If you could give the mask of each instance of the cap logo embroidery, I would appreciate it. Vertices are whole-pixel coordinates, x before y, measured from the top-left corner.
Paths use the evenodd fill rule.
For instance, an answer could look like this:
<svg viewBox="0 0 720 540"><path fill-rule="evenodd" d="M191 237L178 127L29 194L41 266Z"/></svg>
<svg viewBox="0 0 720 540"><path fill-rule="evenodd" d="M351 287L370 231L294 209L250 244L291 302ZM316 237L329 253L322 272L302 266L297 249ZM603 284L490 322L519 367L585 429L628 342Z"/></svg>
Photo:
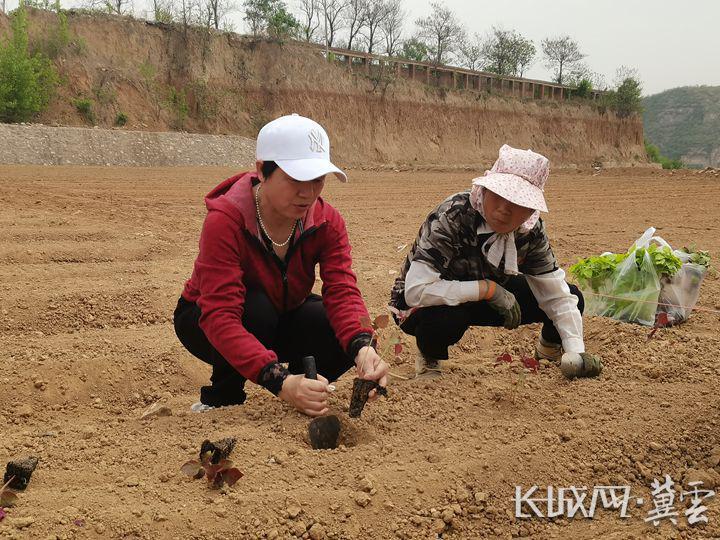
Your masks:
<svg viewBox="0 0 720 540"><path fill-rule="evenodd" d="M310 149L312 152L321 153L325 152L323 141L322 133L317 129L312 129L308 134L310 142Z"/></svg>

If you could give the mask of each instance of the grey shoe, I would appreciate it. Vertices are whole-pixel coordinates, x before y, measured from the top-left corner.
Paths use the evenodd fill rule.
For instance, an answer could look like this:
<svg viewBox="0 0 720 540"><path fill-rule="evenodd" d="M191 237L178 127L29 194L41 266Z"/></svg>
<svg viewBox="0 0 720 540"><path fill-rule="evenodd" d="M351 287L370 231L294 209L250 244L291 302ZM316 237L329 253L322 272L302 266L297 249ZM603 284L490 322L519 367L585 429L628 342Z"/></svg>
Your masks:
<svg viewBox="0 0 720 540"><path fill-rule="evenodd" d="M196 413L200 413L209 411L214 409L216 408L211 406L201 403L203 402L197 402L190 406L191 411Z"/></svg>
<svg viewBox="0 0 720 540"><path fill-rule="evenodd" d="M539 338L535 348L535 358L538 360L545 359L554 362L560 362L563 354L563 349L561 344L552 343L545 340L541 335Z"/></svg>
<svg viewBox="0 0 720 540"><path fill-rule="evenodd" d="M416 378L434 378L439 377L443 374L439 365L439 361L435 359L429 359L420 354L416 358L415 365Z"/></svg>

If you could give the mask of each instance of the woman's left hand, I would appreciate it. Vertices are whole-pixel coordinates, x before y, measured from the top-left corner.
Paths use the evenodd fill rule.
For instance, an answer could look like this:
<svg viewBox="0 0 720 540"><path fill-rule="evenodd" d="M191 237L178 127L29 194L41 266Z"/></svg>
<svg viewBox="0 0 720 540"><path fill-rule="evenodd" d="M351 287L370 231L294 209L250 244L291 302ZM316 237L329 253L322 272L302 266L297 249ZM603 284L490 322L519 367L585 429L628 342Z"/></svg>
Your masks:
<svg viewBox="0 0 720 540"><path fill-rule="evenodd" d="M384 387L387 383L387 376L389 369L388 364L382 360L373 347L366 346L360 349L355 359L355 363L358 377L364 379L376 381L380 385ZM370 401L378 398L376 390L372 390L369 395Z"/></svg>

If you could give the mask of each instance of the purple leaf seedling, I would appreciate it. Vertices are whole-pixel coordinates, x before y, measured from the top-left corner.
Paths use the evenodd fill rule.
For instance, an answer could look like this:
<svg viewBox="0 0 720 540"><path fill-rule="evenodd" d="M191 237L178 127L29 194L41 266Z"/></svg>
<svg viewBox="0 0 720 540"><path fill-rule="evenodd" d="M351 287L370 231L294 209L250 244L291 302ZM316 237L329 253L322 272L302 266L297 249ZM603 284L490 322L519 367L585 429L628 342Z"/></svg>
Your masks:
<svg viewBox="0 0 720 540"><path fill-rule="evenodd" d="M539 361L535 357L522 356L521 360L525 369L537 373L539 369L540 365Z"/></svg>
<svg viewBox="0 0 720 540"><path fill-rule="evenodd" d="M513 358L508 352L502 354L497 357L495 362L495 366L501 365L505 363L509 364L513 362Z"/></svg>
<svg viewBox="0 0 720 540"><path fill-rule="evenodd" d="M647 338L648 341L653 338L658 329L667 327L671 326L673 321L671 317L668 313L664 312L656 313L655 323Z"/></svg>
<svg viewBox="0 0 720 540"><path fill-rule="evenodd" d="M360 317L360 324L365 328L373 328L374 333L371 344L378 352L381 357L386 358L392 352L397 364L401 362L400 356L403 349L400 338L399 332L399 328L389 329L390 317L386 314L380 314L372 320L367 316ZM384 342L384 347L380 344Z"/></svg>
<svg viewBox="0 0 720 540"><path fill-rule="evenodd" d="M506 352L497 357L493 366L503 368L509 373L518 375L511 382L511 386L510 390L511 396L510 400L514 403L517 389L523 389L528 373L533 373L537 374L539 369L540 363L534 357L522 356L519 364L513 364L514 360L512 356Z"/></svg>
<svg viewBox="0 0 720 540"><path fill-rule="evenodd" d="M228 458L235 444L235 439L229 438L213 443L206 439L201 445L200 456L200 460L191 460L182 465L181 471L192 478L199 479L205 476L210 486L214 488L219 488L226 484L230 486L234 485L243 475L241 471L233 466L233 463Z"/></svg>

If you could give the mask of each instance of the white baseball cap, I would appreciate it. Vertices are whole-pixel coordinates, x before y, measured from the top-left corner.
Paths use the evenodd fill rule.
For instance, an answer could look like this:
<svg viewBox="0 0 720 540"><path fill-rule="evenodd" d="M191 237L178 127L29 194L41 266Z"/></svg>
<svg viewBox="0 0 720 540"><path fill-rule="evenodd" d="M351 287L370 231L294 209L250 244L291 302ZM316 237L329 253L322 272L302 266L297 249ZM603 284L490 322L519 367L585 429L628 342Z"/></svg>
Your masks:
<svg viewBox="0 0 720 540"><path fill-rule="evenodd" d="M264 126L258 134L256 146L256 160L261 161L274 161L287 174L294 179L300 181L309 181L333 172L343 182L347 181L346 174L333 164L330 160L330 144L328 135L321 125L311 119L293 114L275 119Z"/></svg>

